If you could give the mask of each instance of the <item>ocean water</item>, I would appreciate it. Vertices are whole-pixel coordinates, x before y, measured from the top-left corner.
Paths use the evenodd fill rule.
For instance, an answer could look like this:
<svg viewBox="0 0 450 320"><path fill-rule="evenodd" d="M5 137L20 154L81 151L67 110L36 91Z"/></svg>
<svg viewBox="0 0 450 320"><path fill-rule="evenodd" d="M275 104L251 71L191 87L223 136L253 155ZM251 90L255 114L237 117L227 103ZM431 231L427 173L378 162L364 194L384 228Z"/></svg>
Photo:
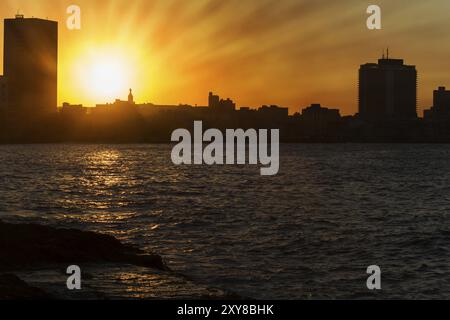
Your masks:
<svg viewBox="0 0 450 320"><path fill-rule="evenodd" d="M450 145L364 145L348 144L318 145L281 145L280 173L273 177L261 177L257 166L173 166L170 159L171 145L32 145L0 146L0 219L11 221L29 221L64 227L71 227L111 234L122 240L162 255L171 268L189 276L196 282L232 291L251 298L278 299L450 298ZM366 268L371 265L379 265L382 271L382 291L368 291Z"/></svg>

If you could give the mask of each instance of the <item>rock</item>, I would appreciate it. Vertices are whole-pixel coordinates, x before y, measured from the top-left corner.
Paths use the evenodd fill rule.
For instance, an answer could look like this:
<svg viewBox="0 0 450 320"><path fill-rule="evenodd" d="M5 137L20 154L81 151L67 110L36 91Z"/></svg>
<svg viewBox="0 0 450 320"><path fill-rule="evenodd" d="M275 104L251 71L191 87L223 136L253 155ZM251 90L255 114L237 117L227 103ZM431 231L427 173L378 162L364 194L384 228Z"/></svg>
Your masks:
<svg viewBox="0 0 450 320"><path fill-rule="evenodd" d="M109 262L126 263L153 268L165 271L169 270L159 255L146 255L141 251L131 246L123 244L115 238L111 236L71 229L57 229L46 226L30 224L8 224L0 221L0 271L20 270L36 266L52 264L74 264L102 262Z"/></svg>
<svg viewBox="0 0 450 320"><path fill-rule="evenodd" d="M134 299L138 296L144 299L155 299L155 291L162 297L174 297L204 299L218 299L229 298L238 299L239 296L224 292L218 289L203 287L190 280L185 276L174 273L166 265L160 255L148 254L132 246L123 244L115 238L111 236L71 229L61 229L35 224L13 224L0 221L0 300L97 299ZM73 264L78 265L87 264L83 270L83 283L85 287L79 292L71 292L66 289L66 267ZM89 270L99 271L99 278L92 276ZM170 272L160 272L148 273L146 268ZM161 280L155 282L155 275ZM118 280L112 282L110 276ZM17 273L21 278L11 273ZM122 273L127 276L122 278Z"/></svg>
<svg viewBox="0 0 450 320"><path fill-rule="evenodd" d="M52 297L41 289L35 288L30 286L16 276L12 274L0 274L0 300L45 300L52 299Z"/></svg>

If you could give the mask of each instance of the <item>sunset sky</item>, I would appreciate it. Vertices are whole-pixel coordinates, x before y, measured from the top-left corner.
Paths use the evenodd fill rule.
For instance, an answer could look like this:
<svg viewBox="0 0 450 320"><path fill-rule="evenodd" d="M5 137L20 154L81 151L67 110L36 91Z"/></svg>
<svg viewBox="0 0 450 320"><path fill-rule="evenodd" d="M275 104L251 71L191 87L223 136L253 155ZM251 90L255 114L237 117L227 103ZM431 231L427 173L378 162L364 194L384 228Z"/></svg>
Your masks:
<svg viewBox="0 0 450 320"><path fill-rule="evenodd" d="M66 101L90 106L119 98L126 99L129 87L133 88L137 102L150 102L164 104L184 103L205 105L210 90L235 100L239 106L257 107L263 104L276 104L288 107L294 112L312 103L340 108L344 115L357 112L357 73L360 63L374 62L381 56L383 48L390 47L391 56L404 58L407 64L415 64L419 72L419 110L431 106L433 89L441 85L450 87L450 0L415 1L407 0L362 1L358 0L140 0L2 0L0 6L1 18L12 18L19 11L27 17L47 18L59 21L59 103ZM366 27L366 7L371 4L381 5L383 17L383 31L369 31ZM67 6L78 4L82 10L82 30L70 31L66 28ZM108 89L99 85L100 80L111 84ZM3 23L0 29L3 44Z"/></svg>

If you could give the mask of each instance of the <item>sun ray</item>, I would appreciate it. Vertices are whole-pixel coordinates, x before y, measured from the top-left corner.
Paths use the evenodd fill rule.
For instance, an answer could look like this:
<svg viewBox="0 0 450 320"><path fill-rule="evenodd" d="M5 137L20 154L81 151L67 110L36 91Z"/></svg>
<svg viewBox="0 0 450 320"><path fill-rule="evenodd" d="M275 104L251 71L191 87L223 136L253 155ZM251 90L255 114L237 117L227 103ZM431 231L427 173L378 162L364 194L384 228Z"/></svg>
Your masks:
<svg viewBox="0 0 450 320"><path fill-rule="evenodd" d="M66 9L74 1L64 0L6 0L0 2L0 10L5 18L14 16L18 9L27 16L35 16L59 21L59 104L65 101L92 106L110 99L110 95L93 94L92 90L80 83L79 68L89 49L102 52L108 48L113 51L120 49L123 61L132 76L123 83L124 89L114 94L126 94L128 87L133 87L137 100L143 102L204 104L207 91L214 90L234 98L240 105L253 106L269 103L274 103L290 107L294 111L315 101L341 108L343 114L353 114L357 108L355 74L360 64L377 58L381 48L388 43L398 44L395 52L420 68L421 79L426 79L419 93L420 108L429 107L433 88L449 83L443 70L450 68L450 62L447 58L450 53L450 34L441 31L449 28L447 13L450 8L450 2L445 0L412 3L407 0L390 1L384 0L378 1L384 12L384 29L377 34L365 31L365 4L358 0L329 1L285 0L197 0L193 1L179 0L77 0L82 10L82 31L70 31L65 28ZM435 56L432 62L429 58L430 52ZM0 40L4 36L0 26Z"/></svg>

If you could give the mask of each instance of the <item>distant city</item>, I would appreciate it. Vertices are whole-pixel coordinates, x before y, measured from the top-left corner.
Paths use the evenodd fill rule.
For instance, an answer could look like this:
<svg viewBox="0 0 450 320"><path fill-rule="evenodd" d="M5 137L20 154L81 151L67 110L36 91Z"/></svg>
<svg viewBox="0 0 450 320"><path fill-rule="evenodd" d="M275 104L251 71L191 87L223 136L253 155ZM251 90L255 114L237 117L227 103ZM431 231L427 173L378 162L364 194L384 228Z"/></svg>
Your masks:
<svg viewBox="0 0 450 320"><path fill-rule="evenodd" d="M289 109L277 105L263 106L258 109L237 106L230 98L224 99L210 91L206 106L141 104L134 102L133 90L129 88L128 99L105 104L99 104L94 108L67 103L57 107L58 29L57 22L18 15L14 18L4 20L4 75L0 77L0 143L73 142L137 143L144 142L170 142L170 132L178 128L192 128L194 120L202 120L206 126L222 129L231 128L280 128L281 140L287 142L450 142L450 91L443 86L436 89L433 94L433 106L424 112L424 118L418 118L417 105L417 70L415 66L405 64L404 60L390 58L388 50L377 62L361 65L359 71L359 111L355 115L342 117L338 108L322 106L318 103L304 108L293 115L289 115Z"/></svg>

